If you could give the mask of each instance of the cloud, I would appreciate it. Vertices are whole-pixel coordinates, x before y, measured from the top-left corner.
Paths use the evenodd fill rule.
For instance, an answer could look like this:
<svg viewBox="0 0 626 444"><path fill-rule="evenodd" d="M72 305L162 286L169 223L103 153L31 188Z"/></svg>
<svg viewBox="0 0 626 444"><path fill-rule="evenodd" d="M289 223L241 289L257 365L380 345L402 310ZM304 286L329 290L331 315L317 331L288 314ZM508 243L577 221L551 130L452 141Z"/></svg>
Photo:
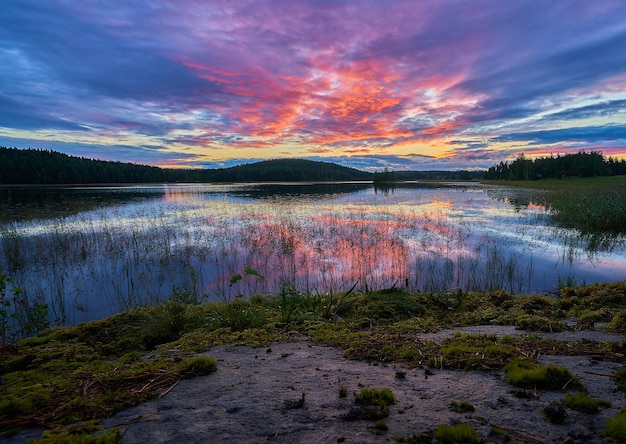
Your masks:
<svg viewBox="0 0 626 444"><path fill-rule="evenodd" d="M626 125L607 125L603 126L595 126L568 128L548 130L514 133L503 135L493 139L496 141L502 142L517 141L524 141L530 144L550 144L568 142L579 142L596 143L610 141L618 141L626 145Z"/></svg>
<svg viewBox="0 0 626 444"><path fill-rule="evenodd" d="M495 160L524 145L606 143L608 148L626 151L618 128L625 125L626 81L626 4L620 1L578 3L535 0L520 2L442 0L437 2L359 0L193 1L140 0L78 3L68 0L7 0L0 18L0 123L7 138L22 134L23 142L60 140L92 146L136 146L138 159L145 158L144 147L153 145L186 159L189 152L196 152L197 162L223 162L225 150L236 160L244 149L249 159L308 155L350 159L371 169L382 164L377 155L397 156L391 161L405 166L407 152L420 152L427 145L438 165ZM564 130L573 119L577 129Z"/></svg>

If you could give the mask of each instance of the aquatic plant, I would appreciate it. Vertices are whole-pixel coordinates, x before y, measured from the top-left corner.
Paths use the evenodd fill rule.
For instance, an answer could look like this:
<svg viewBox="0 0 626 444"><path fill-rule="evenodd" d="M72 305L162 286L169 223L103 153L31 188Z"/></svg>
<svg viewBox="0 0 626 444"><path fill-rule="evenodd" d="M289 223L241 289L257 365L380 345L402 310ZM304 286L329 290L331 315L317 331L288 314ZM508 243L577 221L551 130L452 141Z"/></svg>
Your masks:
<svg viewBox="0 0 626 444"><path fill-rule="evenodd" d="M30 300L22 289L15 286L13 280L6 275L0 273L0 346L12 343L16 340L33 335L38 332L49 326L48 315L49 310L47 304Z"/></svg>

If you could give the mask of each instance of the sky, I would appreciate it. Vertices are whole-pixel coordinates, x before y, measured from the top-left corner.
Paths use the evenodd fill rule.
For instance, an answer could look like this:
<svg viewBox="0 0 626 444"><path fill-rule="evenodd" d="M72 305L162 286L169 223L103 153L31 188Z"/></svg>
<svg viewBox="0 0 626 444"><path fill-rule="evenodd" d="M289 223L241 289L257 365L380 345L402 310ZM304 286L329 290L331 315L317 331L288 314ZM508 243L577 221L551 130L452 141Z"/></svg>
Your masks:
<svg viewBox="0 0 626 444"><path fill-rule="evenodd" d="M48 149L82 157L170 167L219 168L273 158L302 158L333 162L367 171L392 170L481 169L524 153L528 158L595 150L618 159L626 158L626 2L595 0L353 0L3 0L0 15L0 146Z"/></svg>

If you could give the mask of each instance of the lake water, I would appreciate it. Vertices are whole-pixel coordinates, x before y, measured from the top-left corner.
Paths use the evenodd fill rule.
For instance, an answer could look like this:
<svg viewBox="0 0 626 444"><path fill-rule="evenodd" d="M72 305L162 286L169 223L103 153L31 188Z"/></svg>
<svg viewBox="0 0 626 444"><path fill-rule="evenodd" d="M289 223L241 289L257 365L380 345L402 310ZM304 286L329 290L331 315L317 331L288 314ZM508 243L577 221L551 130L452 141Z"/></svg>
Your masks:
<svg viewBox="0 0 626 444"><path fill-rule="evenodd" d="M407 184L382 191L365 182L336 184L166 185L107 187L0 190L0 273L10 276L14 286L22 289L29 304L48 303L51 323L70 324L96 319L135 306L155 303L169 297L173 292L204 300L231 300L239 295L278 294L284 286L311 293L346 291L353 287L365 291L397 287L412 291L505 290L515 292L549 292L564 284L614 281L626 278L626 243L622 236L603 251L588 251L588 241L577 232L552 226L547 209L533 203L533 191L473 183Z"/></svg>

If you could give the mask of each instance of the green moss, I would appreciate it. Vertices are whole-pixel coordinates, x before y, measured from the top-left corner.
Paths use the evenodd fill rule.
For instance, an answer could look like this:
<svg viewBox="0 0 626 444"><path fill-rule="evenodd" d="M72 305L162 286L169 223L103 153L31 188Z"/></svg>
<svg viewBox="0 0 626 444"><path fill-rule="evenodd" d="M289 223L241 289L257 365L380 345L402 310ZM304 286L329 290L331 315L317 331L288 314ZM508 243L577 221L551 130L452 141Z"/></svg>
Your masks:
<svg viewBox="0 0 626 444"><path fill-rule="evenodd" d="M574 394L567 394L564 399L563 405L568 408L586 413L597 413L600 407L610 407L611 403L607 401L597 399L589 397L586 393L582 392L578 392Z"/></svg>
<svg viewBox="0 0 626 444"><path fill-rule="evenodd" d="M480 440L478 435L474 428L470 425L461 423L462 424L448 425L440 424L435 429L435 436L439 443L444 444L478 444Z"/></svg>
<svg viewBox="0 0 626 444"><path fill-rule="evenodd" d="M503 345L495 335L479 335L455 334L452 339L442 341L445 345L440 348L439 354L444 360L447 367L452 368L462 368L466 369L477 368L500 368L512 357L516 355L516 348L510 345Z"/></svg>
<svg viewBox="0 0 626 444"><path fill-rule="evenodd" d="M199 375L207 375L216 371L217 371L217 362L215 358L206 356L196 356L198 357L188 358L184 359L181 363L181 368L189 372Z"/></svg>
<svg viewBox="0 0 626 444"><path fill-rule="evenodd" d="M621 310L615 314L615 315L611 320L607 326L608 329L616 331L626 331L626 310Z"/></svg>
<svg viewBox="0 0 626 444"><path fill-rule="evenodd" d="M608 419L606 425L606 435L612 438L616 442L626 442L626 411L622 411L612 418Z"/></svg>
<svg viewBox="0 0 626 444"><path fill-rule="evenodd" d="M537 366L528 361L516 359L512 359L504 368L509 383L517 387L522 388L531 389L535 388L547 390L563 390L566 388L581 388L580 381L572 375L570 371L562 367L551 364L544 366Z"/></svg>
<svg viewBox="0 0 626 444"><path fill-rule="evenodd" d="M88 421L75 426L64 428L57 428L49 430L43 432L42 438L31 441L34 444L116 444L121 442L122 434L119 429L114 428L105 432L97 421Z"/></svg>

